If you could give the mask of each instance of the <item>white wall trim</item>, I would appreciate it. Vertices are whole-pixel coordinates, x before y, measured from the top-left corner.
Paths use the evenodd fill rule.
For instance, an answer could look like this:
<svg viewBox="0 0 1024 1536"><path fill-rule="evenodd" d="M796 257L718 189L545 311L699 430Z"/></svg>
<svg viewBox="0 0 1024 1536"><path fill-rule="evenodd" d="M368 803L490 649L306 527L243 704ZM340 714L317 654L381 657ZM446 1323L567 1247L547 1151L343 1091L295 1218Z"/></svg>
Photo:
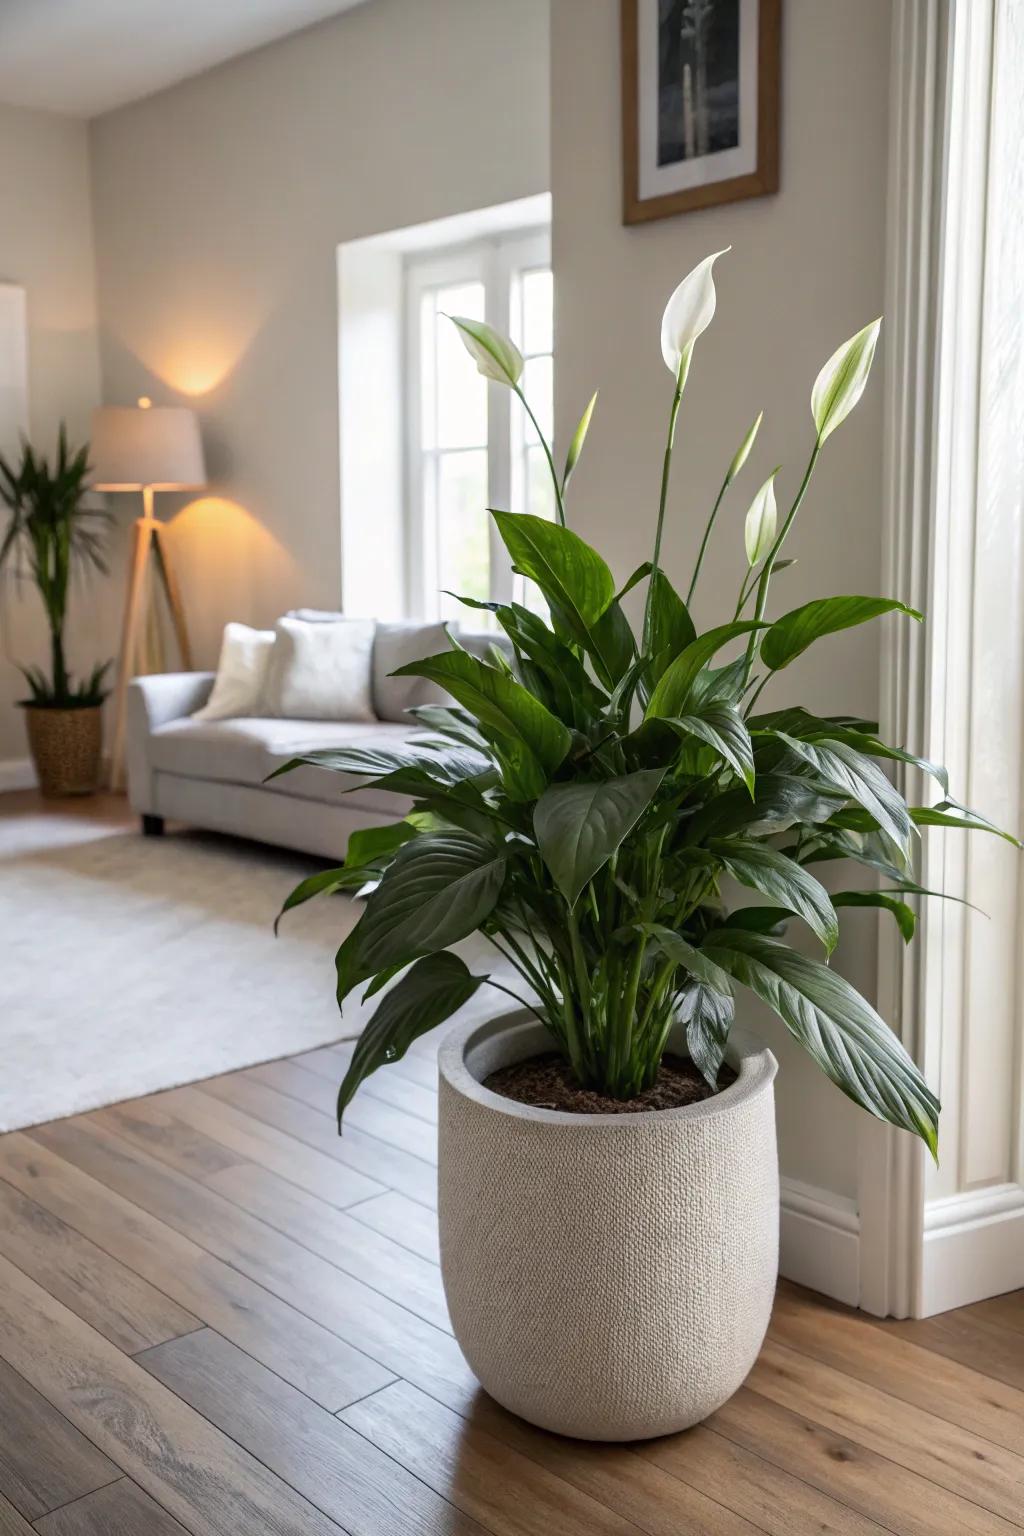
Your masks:
<svg viewBox="0 0 1024 1536"><path fill-rule="evenodd" d="M926 1209L920 1288L920 1315L927 1316L957 1307L968 1301L1020 1288L1024 1250L1024 1189L1014 1182L978 1191L967 1191L930 1203Z"/></svg>
<svg viewBox="0 0 1024 1536"><path fill-rule="evenodd" d="M13 791L34 788L37 781L34 766L28 757L19 759L0 760L0 794Z"/></svg>
<svg viewBox="0 0 1024 1536"><path fill-rule="evenodd" d="M857 1306L860 1298L860 1222L855 1201L794 1179L783 1177L780 1184L781 1219L780 1226L780 1274L795 1282L821 1292L849 1305Z"/></svg>

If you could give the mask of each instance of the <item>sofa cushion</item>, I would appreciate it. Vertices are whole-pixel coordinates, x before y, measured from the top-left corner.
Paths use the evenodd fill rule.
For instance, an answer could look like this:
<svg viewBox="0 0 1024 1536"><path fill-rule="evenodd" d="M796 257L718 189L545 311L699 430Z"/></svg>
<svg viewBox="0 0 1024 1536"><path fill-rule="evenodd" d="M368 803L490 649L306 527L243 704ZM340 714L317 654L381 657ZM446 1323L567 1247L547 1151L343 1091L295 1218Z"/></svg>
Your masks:
<svg viewBox="0 0 1024 1536"><path fill-rule="evenodd" d="M261 712L286 719L372 722L375 718L371 696L371 663L375 626L373 619L340 619L333 622L306 622L288 617L278 620L268 668Z"/></svg>
<svg viewBox="0 0 1024 1536"><path fill-rule="evenodd" d="M268 775L291 758L311 751L346 745L372 747L395 746L411 738L409 726L382 722L334 722L252 718L205 722L188 719L175 720L153 732L149 744L149 758L154 770L186 777L260 787ZM358 778L306 765L263 786L269 791L332 802L345 791L361 784ZM363 809L378 809L388 816L403 815L411 802L368 783L360 786L351 801Z"/></svg>
<svg viewBox="0 0 1024 1536"><path fill-rule="evenodd" d="M449 639L442 623L378 622L375 636L373 658L373 700L376 713L380 720L410 724L410 719L405 712L412 707L451 702L450 696L438 686L427 680L411 676L391 677L390 673L402 666L451 649Z"/></svg>

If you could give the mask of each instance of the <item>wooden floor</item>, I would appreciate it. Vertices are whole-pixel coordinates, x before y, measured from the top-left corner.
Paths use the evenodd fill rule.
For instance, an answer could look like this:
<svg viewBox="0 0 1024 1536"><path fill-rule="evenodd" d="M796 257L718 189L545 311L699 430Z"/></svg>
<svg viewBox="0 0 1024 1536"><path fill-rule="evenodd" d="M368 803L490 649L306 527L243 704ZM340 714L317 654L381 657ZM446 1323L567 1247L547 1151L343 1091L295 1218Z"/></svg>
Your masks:
<svg viewBox="0 0 1024 1536"><path fill-rule="evenodd" d="M406 1059L368 1081L350 1110L344 1139L335 1136L331 1110L346 1047L329 1048L0 1138L0 1536L314 1536L492 1532L497 1536L712 1536L892 1533L922 1536L1020 1532L1024 1527L1024 1292L920 1323L878 1323L783 1284L765 1348L745 1387L705 1424L679 1437L628 1447L593 1447L539 1433L499 1409L479 1391L449 1331L436 1260L434 1047L421 1040Z"/></svg>

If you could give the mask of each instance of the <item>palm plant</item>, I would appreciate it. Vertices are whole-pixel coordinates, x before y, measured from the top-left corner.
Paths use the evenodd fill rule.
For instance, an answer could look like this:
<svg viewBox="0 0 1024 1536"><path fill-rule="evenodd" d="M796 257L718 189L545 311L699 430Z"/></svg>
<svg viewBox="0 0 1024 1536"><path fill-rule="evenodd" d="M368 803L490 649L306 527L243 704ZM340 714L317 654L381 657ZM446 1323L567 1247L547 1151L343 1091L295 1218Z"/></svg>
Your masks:
<svg viewBox="0 0 1024 1536"><path fill-rule="evenodd" d="M912 852L921 825L998 829L949 797L945 771L881 740L876 722L841 714L822 717L800 707L757 711L762 688L816 640L883 615L921 616L896 599L853 595L812 600L770 621L766 616L774 577L825 442L857 404L869 377L880 321L852 336L824 365L812 390L813 444L798 493L780 524L771 475L753 498L745 523L746 568L733 611L724 623L698 635L688 607L662 569L661 554L675 427L695 345L716 309L711 256L679 285L664 314L661 346L674 386L652 557L619 588L601 556L566 525L566 493L593 413L590 401L555 485L558 521L491 511L515 569L538 585L550 609L550 624L519 603L488 604L509 639L514 665L497 649L483 662L458 647L399 669L441 685L455 702L412 711L428 732L402 747L316 751L286 764L313 763L413 798L414 810L397 824L353 834L345 864L304 881L285 902L285 911L322 892L367 888L366 908L336 955L338 1003L365 984L367 998L400 974L360 1036L339 1093L338 1120L362 1079L457 1010L485 982L509 992L506 982L472 972L448 947L478 930L526 984L522 1002L544 1022L579 1082L622 1100L652 1083L674 1022L684 1022L690 1056L714 1089L741 987L772 1007L835 1085L871 1114L919 1135L935 1155L940 1104L910 1057L871 1005L827 965L785 942L789 924L802 923L829 957L839 939L839 910L857 905L885 909L908 942L914 931ZM481 373L518 393L523 360L511 342L476 320L453 319ZM935 806L909 806L880 768L885 760L916 765L939 782L943 797ZM733 457L704 531L687 598L692 598L720 507L753 447L760 416ZM869 886L829 893L813 870L849 861L866 869ZM646 600L639 638L626 618L621 599L646 580ZM758 893L758 905L736 904L731 893L735 884ZM722 664L720 652L739 642L739 654Z"/></svg>
<svg viewBox="0 0 1024 1536"><path fill-rule="evenodd" d="M63 423L59 429L57 452L53 466L24 440L20 461L14 465L0 455L0 501L11 514L0 544L0 573L11 573L17 581L30 576L43 603L50 632L51 663L49 676L38 666L20 667L29 685L33 705L60 708L88 707L101 703L105 695L104 679L109 663L98 664L87 678L76 684L66 665L64 636L71 580L76 567L106 573L102 540L109 513L87 505L88 445L70 450Z"/></svg>

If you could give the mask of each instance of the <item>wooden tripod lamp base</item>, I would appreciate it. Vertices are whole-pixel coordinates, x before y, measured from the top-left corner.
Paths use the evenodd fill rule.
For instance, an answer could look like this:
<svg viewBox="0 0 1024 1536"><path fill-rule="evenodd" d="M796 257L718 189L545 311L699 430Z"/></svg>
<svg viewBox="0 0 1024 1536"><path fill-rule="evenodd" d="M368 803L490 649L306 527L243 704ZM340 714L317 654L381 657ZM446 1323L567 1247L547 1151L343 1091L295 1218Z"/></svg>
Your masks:
<svg viewBox="0 0 1024 1536"><path fill-rule="evenodd" d="M136 407L102 407L94 413L91 447L95 490L143 492L143 516L135 521L126 594L114 705L114 733L110 764L110 786L116 790L124 786L124 748L127 687L135 669L149 609L147 575L152 557L156 579L165 592L183 670L191 670L193 663L179 586L175 574L166 529L154 517L154 492L158 490L197 490L207 483L197 419L191 410L175 407L153 408L150 399L141 397Z"/></svg>

